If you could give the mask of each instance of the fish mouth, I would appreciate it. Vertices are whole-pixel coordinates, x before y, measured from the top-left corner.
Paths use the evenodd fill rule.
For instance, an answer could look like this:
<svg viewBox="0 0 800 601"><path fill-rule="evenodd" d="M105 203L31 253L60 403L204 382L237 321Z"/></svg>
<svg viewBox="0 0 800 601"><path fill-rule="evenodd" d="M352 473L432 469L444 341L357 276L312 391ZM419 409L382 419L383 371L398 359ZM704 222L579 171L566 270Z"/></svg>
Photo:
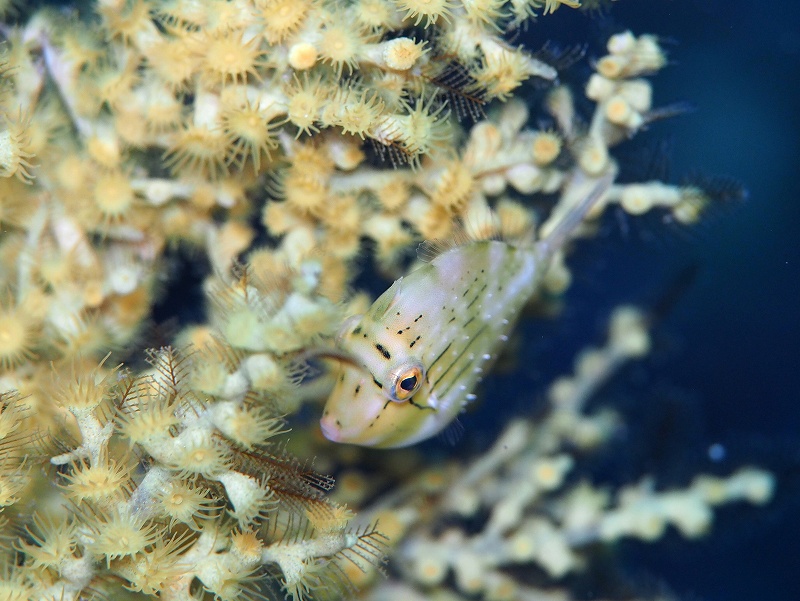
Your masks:
<svg viewBox="0 0 800 601"><path fill-rule="evenodd" d="M325 416L320 419L320 426L323 436L327 439L333 442L340 442L342 438L342 433L340 427L336 424L334 419L330 416Z"/></svg>

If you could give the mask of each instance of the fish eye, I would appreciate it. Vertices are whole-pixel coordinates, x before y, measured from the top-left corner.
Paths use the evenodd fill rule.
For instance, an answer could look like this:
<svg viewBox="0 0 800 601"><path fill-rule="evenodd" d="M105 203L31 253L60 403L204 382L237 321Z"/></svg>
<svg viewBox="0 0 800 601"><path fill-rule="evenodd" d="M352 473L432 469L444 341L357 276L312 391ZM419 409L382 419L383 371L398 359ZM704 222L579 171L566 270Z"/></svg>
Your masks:
<svg viewBox="0 0 800 601"><path fill-rule="evenodd" d="M424 375L422 366L415 362L410 365L404 365L392 371L390 378L391 386L390 391L391 399L398 402L402 402L411 398L420 389Z"/></svg>

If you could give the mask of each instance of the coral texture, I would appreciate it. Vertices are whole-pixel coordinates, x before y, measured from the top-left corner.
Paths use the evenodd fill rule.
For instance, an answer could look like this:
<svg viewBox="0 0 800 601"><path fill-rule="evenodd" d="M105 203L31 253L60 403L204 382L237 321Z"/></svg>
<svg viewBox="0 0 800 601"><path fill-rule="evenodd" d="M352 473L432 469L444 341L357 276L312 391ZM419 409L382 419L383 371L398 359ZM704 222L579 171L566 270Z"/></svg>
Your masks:
<svg viewBox="0 0 800 601"><path fill-rule="evenodd" d="M612 37L582 90L561 85L556 64L510 41L523 25L544 44L549 14L580 8L573 0L352 0L98 0L85 9L24 11L21 3L7 2L0 61L0 486L0 600L158 597L165 600L361 596L378 599L446 598L539 599L542 578L528 578L516 567L536 568L549 583L548 598L570 598L561 578L586 566L592 545L631 536L653 541L670 525L691 538L708 530L714 506L731 501L767 502L774 486L770 474L748 466L725 479L700 476L683 490L660 491L648 479L613 493L590 485L577 473L578 456L608 441L619 418L609 411L586 412L586 401L620 366L649 352L647 319L630 307L613 314L607 345L581 354L573 374L550 385L547 415L512 422L488 452L429 467L413 449L377 456L322 441L315 425L298 425L289 437L287 422L302 409L317 414L329 380L306 365L310 356L324 357L342 323L374 300L353 283L365 252L384 275L399 276L419 240L451 237L461 222L475 238L543 235L597 181L613 178L620 169L612 151L666 112L654 109L649 77L668 62L657 37L623 32ZM612 203L633 216L658 210L679 223L693 224L713 199L699 187L646 181L612 184L593 218ZM178 254L206 267L204 321L184 327L161 349L149 320L171 280ZM572 277L561 252L551 263L538 301L552 300L568 288ZM526 104L516 96L530 79L542 85L541 103ZM339 474L337 487L319 468Z"/></svg>

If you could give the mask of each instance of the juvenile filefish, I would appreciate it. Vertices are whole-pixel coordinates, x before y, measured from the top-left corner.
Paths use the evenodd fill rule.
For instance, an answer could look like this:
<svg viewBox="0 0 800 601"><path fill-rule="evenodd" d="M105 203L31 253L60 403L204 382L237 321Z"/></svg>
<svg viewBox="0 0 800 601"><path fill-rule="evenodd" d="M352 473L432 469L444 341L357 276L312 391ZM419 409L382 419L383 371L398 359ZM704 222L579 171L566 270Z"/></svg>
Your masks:
<svg viewBox="0 0 800 601"><path fill-rule="evenodd" d="M445 429L474 397L473 391L527 301L535 291L553 254L565 244L587 213L605 193L612 180L607 177L595 184L590 193L565 215L550 233L536 243L520 246L494 240L473 241L446 251L393 283L374 303L366 314L352 317L344 323L337 338L337 369L334 387L326 403L320 423L324 436L332 441L373 447L388 448L408 446L431 437Z"/></svg>

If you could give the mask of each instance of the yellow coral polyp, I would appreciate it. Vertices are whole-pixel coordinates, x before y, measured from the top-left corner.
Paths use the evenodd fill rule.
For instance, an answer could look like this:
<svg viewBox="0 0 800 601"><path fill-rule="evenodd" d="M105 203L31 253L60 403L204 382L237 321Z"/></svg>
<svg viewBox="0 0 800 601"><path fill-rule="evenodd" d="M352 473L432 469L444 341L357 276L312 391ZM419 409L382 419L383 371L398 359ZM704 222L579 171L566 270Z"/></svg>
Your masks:
<svg viewBox="0 0 800 601"><path fill-rule="evenodd" d="M425 211L414 220L414 227L419 231L423 238L431 240L447 238L453 232L453 220L450 210L439 205L430 205Z"/></svg>
<svg viewBox="0 0 800 601"><path fill-rule="evenodd" d="M500 200L495 208L500 224L501 239L512 240L518 239L526 234L531 232L534 222L531 210L519 203L508 199Z"/></svg>
<svg viewBox="0 0 800 601"><path fill-rule="evenodd" d="M245 161L249 158L256 171L260 170L262 157L268 160L271 152L279 145L274 134L276 126L270 123L271 113L248 101L244 105L222 109L220 116L222 127L228 139L228 156L227 161L241 169Z"/></svg>
<svg viewBox="0 0 800 601"><path fill-rule="evenodd" d="M312 0L256 0L256 4L261 11L264 32L264 36L269 43L274 45L280 43L289 37L301 27L312 5Z"/></svg>
<svg viewBox="0 0 800 601"><path fill-rule="evenodd" d="M418 166L422 156L432 153L447 137L447 132L445 128L446 118L449 114L445 109L445 104L435 107L432 99L426 102L421 100L413 107L406 103L402 104L406 114L385 116L374 132L374 136L376 140L388 146L396 148L400 152L402 159L414 166Z"/></svg>
<svg viewBox="0 0 800 601"><path fill-rule="evenodd" d="M0 133L0 177L10 177L14 176L24 183L31 183L33 178L30 172L33 166L30 160L35 156L31 148L31 141L28 129L30 121L30 116L23 116L21 112L16 119L11 119L7 114L3 117L5 124L5 130Z"/></svg>
<svg viewBox="0 0 800 601"><path fill-rule="evenodd" d="M112 378L109 374L101 375L102 366L106 359L104 359L99 366L89 371L84 371L83 367L77 366L73 368L73 374L67 383L60 385L55 396L58 403L76 414L88 412L108 403L110 399L110 391L112 384Z"/></svg>
<svg viewBox="0 0 800 601"><path fill-rule="evenodd" d="M452 0L398 0L396 3L399 10L406 10L405 19L413 20L415 27L424 22L423 26L426 28L435 23L439 18L449 21L452 14L452 10L454 6Z"/></svg>
<svg viewBox="0 0 800 601"><path fill-rule="evenodd" d="M33 528L25 527L32 544L21 540L19 547L32 561L32 565L36 567L58 569L64 561L72 557L76 546L76 530L74 522L68 521L59 523L54 520L48 519L35 514L33 518Z"/></svg>
<svg viewBox="0 0 800 601"><path fill-rule="evenodd" d="M317 177L292 169L282 183L285 200L289 206L300 214L320 215L322 211L328 194L326 183Z"/></svg>
<svg viewBox="0 0 800 601"><path fill-rule="evenodd" d="M411 68L421 58L424 53L424 44L419 44L414 40L410 38L396 38L389 41L384 45L383 52L383 60L385 65L392 70L405 71Z"/></svg>
<svg viewBox="0 0 800 601"><path fill-rule="evenodd" d="M581 168L589 174L595 176L600 174L609 166L609 154L606 146L603 141L595 138L589 138L583 142L579 150L578 161Z"/></svg>
<svg viewBox="0 0 800 601"><path fill-rule="evenodd" d="M13 307L0 308L0 369L7 370L36 357L35 349L37 344L40 328L36 320L24 312Z"/></svg>
<svg viewBox="0 0 800 601"><path fill-rule="evenodd" d="M331 64L337 74L341 74L344 68L351 72L356 66L360 52L366 40L362 32L353 23L349 23L343 16L336 15L331 20L321 31L317 47L322 60Z"/></svg>
<svg viewBox="0 0 800 601"><path fill-rule="evenodd" d="M115 169L120 166L122 158L122 150L120 144L120 140L116 131L111 131L104 127L96 132L86 141L86 149L89 156L98 164L107 169Z"/></svg>
<svg viewBox="0 0 800 601"><path fill-rule="evenodd" d="M139 83L138 60L129 60L128 63L119 67L115 65L106 65L100 68L93 78L97 90L98 100L104 102L110 107L117 108L129 97L133 89Z"/></svg>
<svg viewBox="0 0 800 601"><path fill-rule="evenodd" d="M151 441L167 436L172 428L177 425L179 421L167 399L163 399L156 395L142 397L132 404L124 406L118 415L116 420L121 435L129 440L130 444L147 444Z"/></svg>
<svg viewBox="0 0 800 601"><path fill-rule="evenodd" d="M340 127L345 134L356 135L363 139L367 136L378 121L384 109L384 103L376 95L365 92L346 94L343 100L336 99L329 103L320 118L324 123Z"/></svg>
<svg viewBox="0 0 800 601"><path fill-rule="evenodd" d="M160 133L174 130L180 127L183 107L167 85L154 79L148 84L143 87L144 116L147 128L151 133Z"/></svg>
<svg viewBox="0 0 800 601"><path fill-rule="evenodd" d="M539 166L545 166L550 164L557 158L561 151L562 145L562 141L560 137L557 133L548 131L543 131L535 133L531 149L532 157L535 163Z"/></svg>
<svg viewBox="0 0 800 601"><path fill-rule="evenodd" d="M470 170L462 161L454 160L448 162L436 181L434 190L429 197L432 203L446 209L453 214L458 214L464 209L471 198L475 188L475 180Z"/></svg>
<svg viewBox="0 0 800 601"><path fill-rule="evenodd" d="M187 46L186 40L179 38L174 39L164 38L151 43L145 50L148 69L158 80L172 90L182 90L195 72L199 61L195 53L191 52Z"/></svg>
<svg viewBox="0 0 800 601"><path fill-rule="evenodd" d="M185 475L199 474L208 477L213 477L229 468L231 460L230 451L221 441L199 434L178 442L172 461L174 468L179 470Z"/></svg>
<svg viewBox="0 0 800 601"><path fill-rule="evenodd" d="M301 80L295 76L294 83L288 89L286 93L288 98L287 111L287 117L298 129L298 138L301 133L309 134L320 130L315 124L318 120L328 96L328 91L319 77L310 78L306 73Z"/></svg>
<svg viewBox="0 0 800 601"><path fill-rule="evenodd" d="M261 557L261 553L264 545L255 532L247 531L239 531L233 533L231 537L231 549L237 556L242 558L248 564L257 565Z"/></svg>
<svg viewBox="0 0 800 601"><path fill-rule="evenodd" d="M164 155L164 163L176 173L202 174L215 179L227 172L226 159L228 152L228 141L221 130L214 130L202 125L188 125L175 135L173 143Z"/></svg>
<svg viewBox="0 0 800 601"><path fill-rule="evenodd" d="M95 532L91 547L92 551L98 555L105 556L107 566L115 559L135 555L154 543L159 537L157 525L145 523L141 518L130 515L123 509L117 507L106 514L102 514L93 525Z"/></svg>
<svg viewBox="0 0 800 601"><path fill-rule="evenodd" d="M571 8L580 8L581 5L580 0L531 0L531 5L535 8L544 7L543 14L545 15L554 13L562 4Z"/></svg>
<svg viewBox="0 0 800 601"><path fill-rule="evenodd" d="M360 24L368 28L377 30L382 27L387 27L397 20L395 7L390 1L384 0L359 0L356 6L355 15Z"/></svg>
<svg viewBox="0 0 800 601"><path fill-rule="evenodd" d="M268 411L262 408L239 407L230 411L219 423L220 430L229 438L241 446L249 449L264 444L276 435L287 431L284 426L283 420L275 417Z"/></svg>
<svg viewBox="0 0 800 601"><path fill-rule="evenodd" d="M203 50L201 66L204 75L211 82L223 85L231 83L245 83L249 77L259 78L258 69L262 59L259 38L248 39L244 31L223 31L199 40Z"/></svg>
<svg viewBox="0 0 800 601"><path fill-rule="evenodd" d="M170 528L177 523L182 523L193 529L199 529L198 520L208 517L214 506L213 500L209 496L208 490L201 489L187 481L181 480L173 480L166 484L155 496L164 512L170 520Z"/></svg>
<svg viewBox="0 0 800 601"><path fill-rule="evenodd" d="M64 474L66 494L77 503L88 501L102 506L123 500L129 492L129 479L130 469L124 465L109 459L90 466L84 462L74 462L70 467L70 471Z"/></svg>
<svg viewBox="0 0 800 601"><path fill-rule="evenodd" d="M150 13L151 7L149 3L144 0L133 0L123 3L124 7L121 11L116 4L99 4L97 11L102 16L111 38L119 38L124 42L129 44L134 41L137 37L147 33L154 29Z"/></svg>
<svg viewBox="0 0 800 601"><path fill-rule="evenodd" d="M271 355L263 353L252 355L244 361L244 366L246 370L247 376L254 390L261 392L269 392L275 394L285 391L290 385L288 375L286 371Z"/></svg>
<svg viewBox="0 0 800 601"><path fill-rule="evenodd" d="M530 77L530 69L527 58L519 51L502 49L485 57L483 64L474 75L476 80L486 91L487 96L491 98L506 99L522 82Z"/></svg>
<svg viewBox="0 0 800 601"><path fill-rule="evenodd" d="M393 213L401 209L408 201L410 197L410 189L408 184L400 179L393 179L388 181L373 192L381 206L388 212Z"/></svg>
<svg viewBox="0 0 800 601"><path fill-rule="evenodd" d="M101 174L96 180L93 187L92 196L93 204L84 208L84 220L93 226L104 224L111 224L118 223L127 217L134 205L135 197L130 181L130 177L122 171L117 170Z"/></svg>
<svg viewBox="0 0 800 601"><path fill-rule="evenodd" d="M294 69L300 71L312 68L315 64L318 58L318 52L314 45L307 42L303 42L292 45L287 56L288 64Z"/></svg>

